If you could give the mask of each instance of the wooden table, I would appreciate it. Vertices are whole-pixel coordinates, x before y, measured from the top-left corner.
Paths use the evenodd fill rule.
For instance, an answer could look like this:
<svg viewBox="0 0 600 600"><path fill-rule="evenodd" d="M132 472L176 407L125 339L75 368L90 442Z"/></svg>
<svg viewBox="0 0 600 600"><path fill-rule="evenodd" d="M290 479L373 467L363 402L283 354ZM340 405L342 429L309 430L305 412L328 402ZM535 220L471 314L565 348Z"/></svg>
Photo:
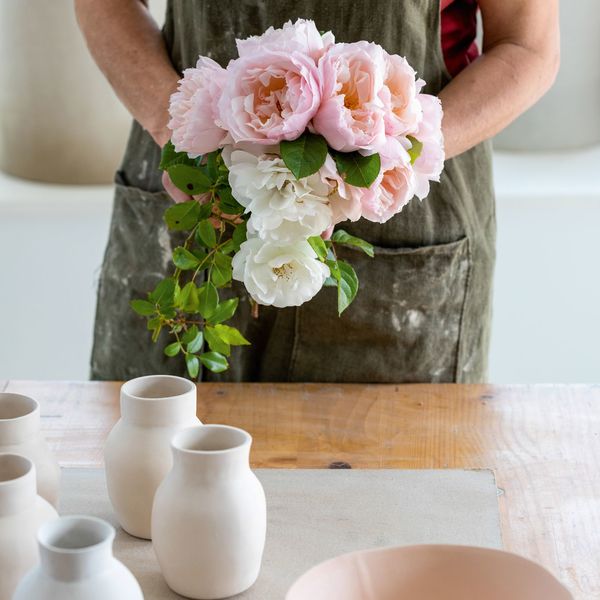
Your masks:
<svg viewBox="0 0 600 600"><path fill-rule="evenodd" d="M270 384L200 384L198 414L205 422L231 424L248 430L254 437L252 460L255 467L327 467L335 461L347 462L354 468L494 468L502 493L500 503L505 547L542 563L566 583L578 600L600 600L600 386L365 385ZM118 417L119 383L0 381L0 390L29 394L41 402L45 434L63 466L102 466L102 444L108 432Z"/></svg>

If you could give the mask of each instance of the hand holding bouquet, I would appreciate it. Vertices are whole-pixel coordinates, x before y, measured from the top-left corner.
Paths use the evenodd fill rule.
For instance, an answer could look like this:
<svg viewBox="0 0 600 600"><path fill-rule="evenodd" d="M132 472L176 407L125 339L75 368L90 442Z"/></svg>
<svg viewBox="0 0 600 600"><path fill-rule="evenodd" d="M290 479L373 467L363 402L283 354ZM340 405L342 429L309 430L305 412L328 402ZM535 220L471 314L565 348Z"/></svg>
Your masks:
<svg viewBox="0 0 600 600"><path fill-rule="evenodd" d="M238 330L225 324L235 313L239 298L220 301L218 289L230 286L232 278L243 283L255 305L298 306L314 297L325 284L338 287L338 313L343 313L358 291L358 279L351 265L337 258L336 245L353 245L373 256L372 245L339 229L328 239L335 224L364 218L382 224L398 213L415 196L422 200L429 194L429 181L439 181L444 159L440 100L420 92L425 85L405 59L369 42L335 43L333 33L320 34L313 22L301 20L236 43L239 55L225 69L207 57L200 57L195 68L187 69L170 104L172 139L164 148L161 163L165 187L177 202L164 213L169 229L189 232L183 245L173 249L174 275L164 280L143 300L132 301L134 310L146 317L155 341L165 327L175 338L164 350L168 356L184 355L190 377L198 376L200 365L219 373L227 368L231 345L249 344Z"/></svg>

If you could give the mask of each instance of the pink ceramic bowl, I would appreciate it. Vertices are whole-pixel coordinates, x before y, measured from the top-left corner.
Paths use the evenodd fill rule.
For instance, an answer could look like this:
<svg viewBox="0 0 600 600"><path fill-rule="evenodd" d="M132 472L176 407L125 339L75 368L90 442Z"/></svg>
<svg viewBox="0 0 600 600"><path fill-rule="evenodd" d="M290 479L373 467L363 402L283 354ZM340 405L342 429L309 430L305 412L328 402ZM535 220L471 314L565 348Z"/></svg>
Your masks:
<svg viewBox="0 0 600 600"><path fill-rule="evenodd" d="M315 566L299 578L288 591L286 600L573 600L573 596L547 571L535 563L511 553L488 549L464 546L436 545L421 545L371 550L343 555Z"/></svg>

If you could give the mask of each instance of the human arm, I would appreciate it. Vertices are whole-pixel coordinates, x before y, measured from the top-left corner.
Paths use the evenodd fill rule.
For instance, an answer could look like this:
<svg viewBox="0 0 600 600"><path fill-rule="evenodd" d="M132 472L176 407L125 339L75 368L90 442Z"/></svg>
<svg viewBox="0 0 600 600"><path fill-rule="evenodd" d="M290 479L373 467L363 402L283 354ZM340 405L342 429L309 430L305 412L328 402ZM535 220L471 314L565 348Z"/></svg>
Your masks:
<svg viewBox="0 0 600 600"><path fill-rule="evenodd" d="M551 87L558 71L560 51L558 15L558 0L479 0L482 16L484 33L482 55L451 81L439 94L444 110L443 128L447 159L458 155L484 140L494 136L534 103Z"/></svg>

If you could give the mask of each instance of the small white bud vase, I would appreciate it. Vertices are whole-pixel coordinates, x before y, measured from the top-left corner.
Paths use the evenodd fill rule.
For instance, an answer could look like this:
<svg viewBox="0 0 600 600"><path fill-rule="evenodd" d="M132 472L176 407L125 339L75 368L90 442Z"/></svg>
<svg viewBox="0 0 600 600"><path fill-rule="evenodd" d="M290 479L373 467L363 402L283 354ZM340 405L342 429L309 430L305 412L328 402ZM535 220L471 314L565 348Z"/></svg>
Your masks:
<svg viewBox="0 0 600 600"><path fill-rule="evenodd" d="M0 452L20 454L27 457L35 464L37 477L37 492L50 503L56 507L58 503L60 480L60 468L41 433L40 407L37 401L27 396L11 393L0 393Z"/></svg>
<svg viewBox="0 0 600 600"><path fill-rule="evenodd" d="M10 600L19 581L27 571L33 567L39 560L36 536L38 528L47 521L58 517L54 508L44 499L37 494L35 466L28 458L14 454L0 454L0 600Z"/></svg>
<svg viewBox="0 0 600 600"><path fill-rule="evenodd" d="M172 466L171 439L181 429L201 423L196 416L196 385L188 379L168 375L153 375L130 380L122 386L120 396L121 418L109 434L104 450L105 466L108 491L112 505L121 526L131 535L146 539L151 537L151 512L155 491Z"/></svg>
<svg viewBox="0 0 600 600"><path fill-rule="evenodd" d="M158 489L155 498L152 516L153 545L162 572L168 586L177 593L188 598L206 600L226 598L240 593L252 586L259 574L265 542L266 528L266 501L262 485L250 468L249 459L252 437L243 430L222 425L206 425L180 431L172 440L174 460L173 468Z"/></svg>
<svg viewBox="0 0 600 600"><path fill-rule="evenodd" d="M143 594L137 581L130 571L120 562L114 558L112 548L115 532L114 528L105 521L92 517L69 516L58 519L42 526L38 534L38 540L41 560L39 565L27 573L18 585L13 600L143 600Z"/></svg>

